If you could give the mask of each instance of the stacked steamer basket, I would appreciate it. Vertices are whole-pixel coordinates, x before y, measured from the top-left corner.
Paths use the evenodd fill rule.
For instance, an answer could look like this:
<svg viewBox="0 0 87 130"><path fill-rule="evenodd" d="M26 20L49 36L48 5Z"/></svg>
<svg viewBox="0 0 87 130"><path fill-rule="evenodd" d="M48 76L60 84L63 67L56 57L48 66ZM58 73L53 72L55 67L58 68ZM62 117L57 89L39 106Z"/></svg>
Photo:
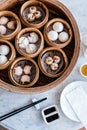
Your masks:
<svg viewBox="0 0 87 130"><path fill-rule="evenodd" d="M12 46L13 48L10 53L14 52L13 53L14 57L11 61L7 67L6 64L4 69L0 69L0 87L1 87L9 91L11 91L19 93L27 93L34 92L34 93L46 91L54 87L55 87L65 79L71 72L77 61L80 48L80 40L79 31L75 20L69 10L61 3L55 0L32 0L25 2L25 0L12 0L14 1L8 0L0 1L1 9L0 7L0 18L2 17L1 16L5 16L12 20L13 16L16 20L15 31L13 30L12 34L6 36L0 35L2 39L0 42L0 49L2 44L7 45L10 47L10 44L14 44ZM9 12L5 11L7 9L11 12L9 17ZM8 22L5 26L7 29L7 26ZM0 55L4 54L2 49L2 54L0 54ZM9 2L11 2L10 6L9 7ZM7 41L9 39L10 43ZM4 61L2 60L4 64L5 60ZM2 29L2 25L0 25L1 27ZM2 11L4 10L5 12Z"/></svg>

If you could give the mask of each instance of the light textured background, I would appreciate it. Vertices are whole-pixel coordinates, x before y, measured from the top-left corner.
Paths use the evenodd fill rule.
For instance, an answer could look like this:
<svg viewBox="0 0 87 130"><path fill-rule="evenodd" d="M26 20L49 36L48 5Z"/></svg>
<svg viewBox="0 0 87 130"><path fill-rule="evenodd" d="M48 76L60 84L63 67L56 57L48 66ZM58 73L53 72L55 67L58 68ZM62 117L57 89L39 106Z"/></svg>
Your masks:
<svg viewBox="0 0 87 130"><path fill-rule="evenodd" d="M79 58L77 63L75 67L72 72L67 79L55 88L47 92L46 92L39 94L35 94L29 95L31 94L24 95L7 92L4 90L0 89L0 115L2 115L14 109L24 105L31 102L31 99L34 98L40 99L44 97L48 97L48 100L40 104L41 108L41 110L37 111L36 111L34 107L33 107L18 114L10 118L3 121L2 123L3 123L8 126L10 130L14 129L15 130L36 130L57 130L76 130L82 126L82 124L78 123L75 122L70 120L65 116L61 110L59 103L59 98L62 91L65 86L70 82L80 80L87 81L87 80L82 77L79 72L79 68L81 64L87 61L87 58L84 57L85 48L81 45L81 50ZM85 0L61 0L62 3L65 4L72 13L76 20L79 27L81 38L82 40L85 34L87 34L87 1ZM43 107L54 104L58 105L58 106L60 113L61 116L59 120L53 124L47 126L44 122L41 115L41 111Z"/></svg>

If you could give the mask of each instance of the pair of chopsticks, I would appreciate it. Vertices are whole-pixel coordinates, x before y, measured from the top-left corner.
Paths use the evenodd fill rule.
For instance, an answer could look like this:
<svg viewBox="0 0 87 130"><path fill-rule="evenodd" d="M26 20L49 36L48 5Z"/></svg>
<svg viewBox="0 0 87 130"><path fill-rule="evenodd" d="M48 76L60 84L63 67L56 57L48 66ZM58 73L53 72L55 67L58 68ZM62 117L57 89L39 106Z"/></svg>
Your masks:
<svg viewBox="0 0 87 130"><path fill-rule="evenodd" d="M39 103L44 101L48 99L46 98L44 98L42 99L32 103L20 108L6 114L0 117L0 121L2 121L14 115L27 109L37 104L39 104Z"/></svg>

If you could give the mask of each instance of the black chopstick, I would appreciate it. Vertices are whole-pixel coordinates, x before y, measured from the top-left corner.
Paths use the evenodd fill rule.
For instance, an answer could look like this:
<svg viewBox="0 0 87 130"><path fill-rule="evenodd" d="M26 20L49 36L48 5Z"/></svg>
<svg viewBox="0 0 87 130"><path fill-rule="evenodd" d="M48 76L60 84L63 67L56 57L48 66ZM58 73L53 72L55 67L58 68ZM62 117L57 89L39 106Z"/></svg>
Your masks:
<svg viewBox="0 0 87 130"><path fill-rule="evenodd" d="M43 98L43 99L37 101L33 103L32 103L20 108L8 113L0 117L0 121L4 121L3 120L8 118L16 114L29 108L35 105L40 103L41 102L45 100L47 100L47 98Z"/></svg>

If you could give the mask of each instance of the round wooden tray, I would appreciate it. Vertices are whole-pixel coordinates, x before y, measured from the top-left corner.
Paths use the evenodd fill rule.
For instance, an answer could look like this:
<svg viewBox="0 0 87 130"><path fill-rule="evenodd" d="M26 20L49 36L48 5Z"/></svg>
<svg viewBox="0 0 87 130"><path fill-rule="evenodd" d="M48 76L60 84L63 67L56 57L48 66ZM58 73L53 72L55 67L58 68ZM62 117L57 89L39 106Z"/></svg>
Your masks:
<svg viewBox="0 0 87 130"><path fill-rule="evenodd" d="M23 88L14 86L10 81L8 77L8 73L7 70L0 71L0 87L6 89L6 90L15 92L20 93L34 93L46 91L57 86L59 84L70 74L72 70L75 65L78 58L80 47L80 37L78 28L75 20L70 11L61 3L55 0L50 0L52 1L46 0L39 0L42 2L49 8L50 14L50 18L48 19L57 18L61 18L65 20L69 23L71 27L73 32L73 36L72 40L70 44L64 48L63 49L66 54L68 58L69 63L68 67L65 71L60 77L56 78L51 78L47 77L43 74L40 71L40 76L38 82L33 86L29 88ZM17 9L13 8L12 10L18 12ZM19 10L18 4L14 6L18 7ZM19 5L20 7L20 4Z"/></svg>

